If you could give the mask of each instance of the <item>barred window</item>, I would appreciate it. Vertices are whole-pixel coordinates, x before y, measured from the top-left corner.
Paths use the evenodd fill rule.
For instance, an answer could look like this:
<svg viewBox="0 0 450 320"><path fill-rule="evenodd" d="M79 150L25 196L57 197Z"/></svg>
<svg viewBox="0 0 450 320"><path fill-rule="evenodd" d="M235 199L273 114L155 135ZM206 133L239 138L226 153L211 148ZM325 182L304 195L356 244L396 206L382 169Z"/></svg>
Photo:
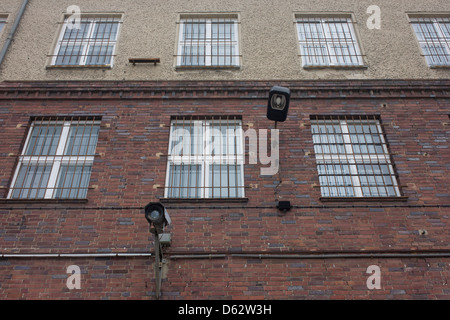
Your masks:
<svg viewBox="0 0 450 320"><path fill-rule="evenodd" d="M394 197L401 196L393 166L391 161L387 143L378 118L374 116L332 116L328 117L320 116L312 116L311 119L313 139L320 184L321 193L323 197Z"/></svg>
<svg viewBox="0 0 450 320"><path fill-rule="evenodd" d="M100 122L98 118L72 117L57 117L53 118L43 117L33 119L22 154L19 156L17 168L12 182L8 197L12 199L81 199L86 198L89 181L96 148Z"/></svg>
<svg viewBox="0 0 450 320"><path fill-rule="evenodd" d="M173 117L171 124L165 194L165 198L244 198L244 170L243 166L244 160L242 140L242 126L241 119L236 116L223 116L210 118L202 117Z"/></svg>
<svg viewBox="0 0 450 320"><path fill-rule="evenodd" d="M421 18L411 18L411 22L423 54L427 62L430 67L443 66L450 66L450 18Z"/></svg>
<svg viewBox="0 0 450 320"><path fill-rule="evenodd" d="M80 21L65 19L52 60L52 65L57 66L106 66L111 67L113 63L113 59L117 42L117 38L120 24L120 18L116 17L83 17Z"/></svg>
<svg viewBox="0 0 450 320"><path fill-rule="evenodd" d="M363 64L363 60L351 19L343 17L327 17L323 18L315 17L297 17L297 25L298 37L303 67L320 66L358 66Z"/></svg>
<svg viewBox="0 0 450 320"><path fill-rule="evenodd" d="M203 67L207 66L218 67L239 67L238 23L236 18L214 18L210 17L206 18L193 18L183 17L180 21L177 62L177 66L190 67Z"/></svg>

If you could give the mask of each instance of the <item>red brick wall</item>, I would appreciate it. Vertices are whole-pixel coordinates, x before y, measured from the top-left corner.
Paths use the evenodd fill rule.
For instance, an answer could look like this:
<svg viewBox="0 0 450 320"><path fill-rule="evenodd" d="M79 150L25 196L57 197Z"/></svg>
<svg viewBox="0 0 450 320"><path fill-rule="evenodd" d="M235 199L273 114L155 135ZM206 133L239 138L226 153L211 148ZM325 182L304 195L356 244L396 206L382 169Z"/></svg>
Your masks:
<svg viewBox="0 0 450 320"><path fill-rule="evenodd" d="M168 229L172 234L172 245L164 251L168 259L162 290L164 299L247 298L430 298L435 299L450 298L448 283L450 256L448 224L450 199L448 172L450 156L448 148L448 82L350 81L346 82L285 83L293 92L287 121L280 124L280 160L282 184L278 193L282 200L289 200L295 208L281 216L275 207L275 189L278 177L264 177L260 175L261 164L245 166L246 202L166 202L173 223ZM165 179L170 119L172 115L242 115L243 129L271 129L275 124L266 119L266 98L272 82L144 83L47 83L1 84L0 89L0 242L1 254L153 252L153 243L142 209L145 204L163 197ZM321 202L309 117L317 114L375 114L380 116L406 201L380 202ZM6 200L9 185L25 138L30 117L36 115L102 115L102 121L87 201L42 201L38 203ZM7 299L60 298L154 298L153 258L134 257L98 258L4 258L0 259L0 296ZM410 254L415 252L447 256L443 257L396 257L313 259L257 259L234 254L291 254L358 253L362 252ZM68 290L66 268L74 263L82 268L82 290ZM370 264L381 267L381 290L367 290L367 268ZM216 259L174 259L175 254L224 254Z"/></svg>

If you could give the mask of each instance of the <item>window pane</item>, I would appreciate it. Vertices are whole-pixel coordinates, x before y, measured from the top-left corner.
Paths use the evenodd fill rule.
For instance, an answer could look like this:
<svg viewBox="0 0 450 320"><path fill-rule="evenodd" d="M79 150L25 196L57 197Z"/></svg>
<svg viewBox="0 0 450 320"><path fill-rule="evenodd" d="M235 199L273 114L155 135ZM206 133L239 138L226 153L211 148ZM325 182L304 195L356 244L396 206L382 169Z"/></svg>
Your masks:
<svg viewBox="0 0 450 320"><path fill-rule="evenodd" d="M83 54L83 46L79 45L71 44L62 44L60 47L56 58L55 65L79 65Z"/></svg>
<svg viewBox="0 0 450 320"><path fill-rule="evenodd" d="M236 123L232 120L229 121L215 122L210 126L206 130L207 151L209 155L235 155L242 154L241 147L241 143L240 124Z"/></svg>
<svg viewBox="0 0 450 320"><path fill-rule="evenodd" d="M437 44L430 44L426 43L428 44L421 44L421 47L423 51L423 53L427 61L430 66L441 65L446 65L450 64L450 54L447 50L447 48L443 45Z"/></svg>
<svg viewBox="0 0 450 320"><path fill-rule="evenodd" d="M26 155L42 156L45 155L55 155L57 150L58 144L60 140L62 128L62 125L56 125L45 123L39 122L35 122L32 129L31 136L28 142L27 147L25 154Z"/></svg>
<svg viewBox="0 0 450 320"><path fill-rule="evenodd" d="M324 36L322 28L320 22L301 22L297 24L298 28L299 40L302 41L314 41L322 39L324 39Z"/></svg>
<svg viewBox="0 0 450 320"><path fill-rule="evenodd" d="M110 65L111 63L112 58L114 50L114 45L91 45L88 50L86 62L86 65Z"/></svg>
<svg viewBox="0 0 450 320"><path fill-rule="evenodd" d="M206 38L206 23L205 21L201 21L195 20L197 21L185 21L183 25L184 26L183 31L183 40L186 41L201 40Z"/></svg>
<svg viewBox="0 0 450 320"><path fill-rule="evenodd" d="M210 196L214 198L229 198L242 197L242 186L240 186L241 172L241 168L239 165L212 164L209 169L209 183L211 190Z"/></svg>
<svg viewBox="0 0 450 320"><path fill-rule="evenodd" d="M336 62L336 63L340 65L358 65L360 62L357 54L355 50L355 46L352 44L348 44L350 45L335 45L330 47L332 48Z"/></svg>
<svg viewBox="0 0 450 320"><path fill-rule="evenodd" d="M211 27L212 37L213 41L223 41L228 40L230 41L235 40L234 33L234 22L216 22L212 21Z"/></svg>
<svg viewBox="0 0 450 320"><path fill-rule="evenodd" d="M201 66L205 65L205 46L183 46L182 49L182 65L189 66Z"/></svg>
<svg viewBox="0 0 450 320"><path fill-rule="evenodd" d="M118 27L119 23L111 21L111 19L99 19L99 20L95 22L95 26L92 34L92 38L96 41L114 41L117 39L117 35Z"/></svg>
<svg viewBox="0 0 450 320"><path fill-rule="evenodd" d="M22 164L18 173L12 194L12 198L16 199L21 198L28 198L32 199L35 198L39 199L44 198L45 193L52 166L48 165Z"/></svg>
<svg viewBox="0 0 450 320"><path fill-rule="evenodd" d="M82 165L62 165L59 173L55 198L72 199L76 198L81 199L86 198L91 170L91 165Z"/></svg>
<svg viewBox="0 0 450 320"><path fill-rule="evenodd" d="M212 60L211 64L214 65L235 65L236 63L235 55L236 55L234 46L230 44L231 45L224 46L226 45L213 45L211 49Z"/></svg>
<svg viewBox="0 0 450 320"><path fill-rule="evenodd" d="M6 22L6 18L0 18L0 33L1 33L4 26Z"/></svg>
<svg viewBox="0 0 450 320"><path fill-rule="evenodd" d="M448 44L450 41L450 22L440 22L439 25L445 38Z"/></svg>
<svg viewBox="0 0 450 320"><path fill-rule="evenodd" d="M326 65L330 64L328 58L329 56L326 45L302 45L301 48L301 54L305 61L304 62L305 65Z"/></svg>
<svg viewBox="0 0 450 320"><path fill-rule="evenodd" d="M99 127L98 125L91 125L87 124L79 125L75 123L70 127L69 134L64 153L66 155L83 155L87 156L90 155L94 155L98 137Z"/></svg>
<svg viewBox="0 0 450 320"><path fill-rule="evenodd" d="M204 152L204 140L203 142L204 123L200 121L189 122L189 120L177 120L171 124L172 128L170 145L169 150L169 155L178 156L185 156L202 155Z"/></svg>
<svg viewBox="0 0 450 320"><path fill-rule="evenodd" d="M71 21L71 24L68 23L66 26L65 31L63 36L63 40L72 41L82 41L88 38L89 27L90 25L90 21L83 19L77 24L75 23L77 22L75 19Z"/></svg>
<svg viewBox="0 0 450 320"><path fill-rule="evenodd" d="M432 22L423 22L419 23L413 23L413 28L415 31L419 41L425 40L429 40L438 39L438 34Z"/></svg>
<svg viewBox="0 0 450 320"><path fill-rule="evenodd" d="M327 26L330 32L330 37L335 41L352 41L352 34L350 30L350 26L348 22L328 21L330 22L326 22L326 26Z"/></svg>
<svg viewBox="0 0 450 320"><path fill-rule="evenodd" d="M171 164L169 168L168 191L168 198L201 198L201 165L193 165L183 164L179 165Z"/></svg>

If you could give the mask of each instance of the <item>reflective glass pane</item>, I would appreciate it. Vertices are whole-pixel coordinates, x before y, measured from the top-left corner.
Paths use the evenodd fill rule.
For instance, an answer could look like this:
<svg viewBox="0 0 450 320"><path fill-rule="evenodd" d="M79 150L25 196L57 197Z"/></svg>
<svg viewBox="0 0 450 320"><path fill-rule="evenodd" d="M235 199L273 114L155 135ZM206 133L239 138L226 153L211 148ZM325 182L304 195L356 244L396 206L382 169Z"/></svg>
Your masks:
<svg viewBox="0 0 450 320"><path fill-rule="evenodd" d="M33 126L32 132L26 148L25 155L33 155L37 156L44 155L55 155L57 150L58 144L60 140L62 128L62 125L50 124L49 123L36 121Z"/></svg>

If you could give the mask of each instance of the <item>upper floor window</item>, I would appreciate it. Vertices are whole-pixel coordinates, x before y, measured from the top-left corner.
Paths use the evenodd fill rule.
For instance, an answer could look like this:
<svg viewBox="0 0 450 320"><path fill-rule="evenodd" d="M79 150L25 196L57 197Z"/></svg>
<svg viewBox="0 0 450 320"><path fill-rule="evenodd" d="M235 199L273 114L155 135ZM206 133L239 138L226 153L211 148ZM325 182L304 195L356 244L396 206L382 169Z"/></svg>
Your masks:
<svg viewBox="0 0 450 320"><path fill-rule="evenodd" d="M323 197L397 197L401 196L393 166L379 119L374 116L311 116L312 132L321 192Z"/></svg>
<svg viewBox="0 0 450 320"><path fill-rule="evenodd" d="M363 61L361 52L351 18L347 17L297 17L296 23L301 56L302 56L302 67L308 67L341 66L358 66L363 65Z"/></svg>
<svg viewBox="0 0 450 320"><path fill-rule="evenodd" d="M201 117L177 117L172 120L171 124L165 194L165 198L244 198L244 159L242 139L242 124L240 118L233 116L222 116L209 118Z"/></svg>
<svg viewBox="0 0 450 320"><path fill-rule="evenodd" d="M430 67L446 66L450 66L450 18L446 17L437 17L431 18L419 17L415 17L410 19L421 48L423 54L427 62Z"/></svg>
<svg viewBox="0 0 450 320"><path fill-rule="evenodd" d="M238 21L236 16L222 17L217 16L199 17L182 16L180 22L176 63L177 67L239 67L240 63L239 54L238 27Z"/></svg>
<svg viewBox="0 0 450 320"><path fill-rule="evenodd" d="M86 196L95 153L100 123L99 119L82 117L56 117L52 118L46 117L39 117L32 121L28 136L22 153L19 157L17 167L8 196L11 199L84 199Z"/></svg>
<svg viewBox="0 0 450 320"><path fill-rule="evenodd" d="M109 16L105 17L83 17L78 21L66 19L63 24L51 62L52 66L89 66L112 67L114 58L120 24L120 17Z"/></svg>

